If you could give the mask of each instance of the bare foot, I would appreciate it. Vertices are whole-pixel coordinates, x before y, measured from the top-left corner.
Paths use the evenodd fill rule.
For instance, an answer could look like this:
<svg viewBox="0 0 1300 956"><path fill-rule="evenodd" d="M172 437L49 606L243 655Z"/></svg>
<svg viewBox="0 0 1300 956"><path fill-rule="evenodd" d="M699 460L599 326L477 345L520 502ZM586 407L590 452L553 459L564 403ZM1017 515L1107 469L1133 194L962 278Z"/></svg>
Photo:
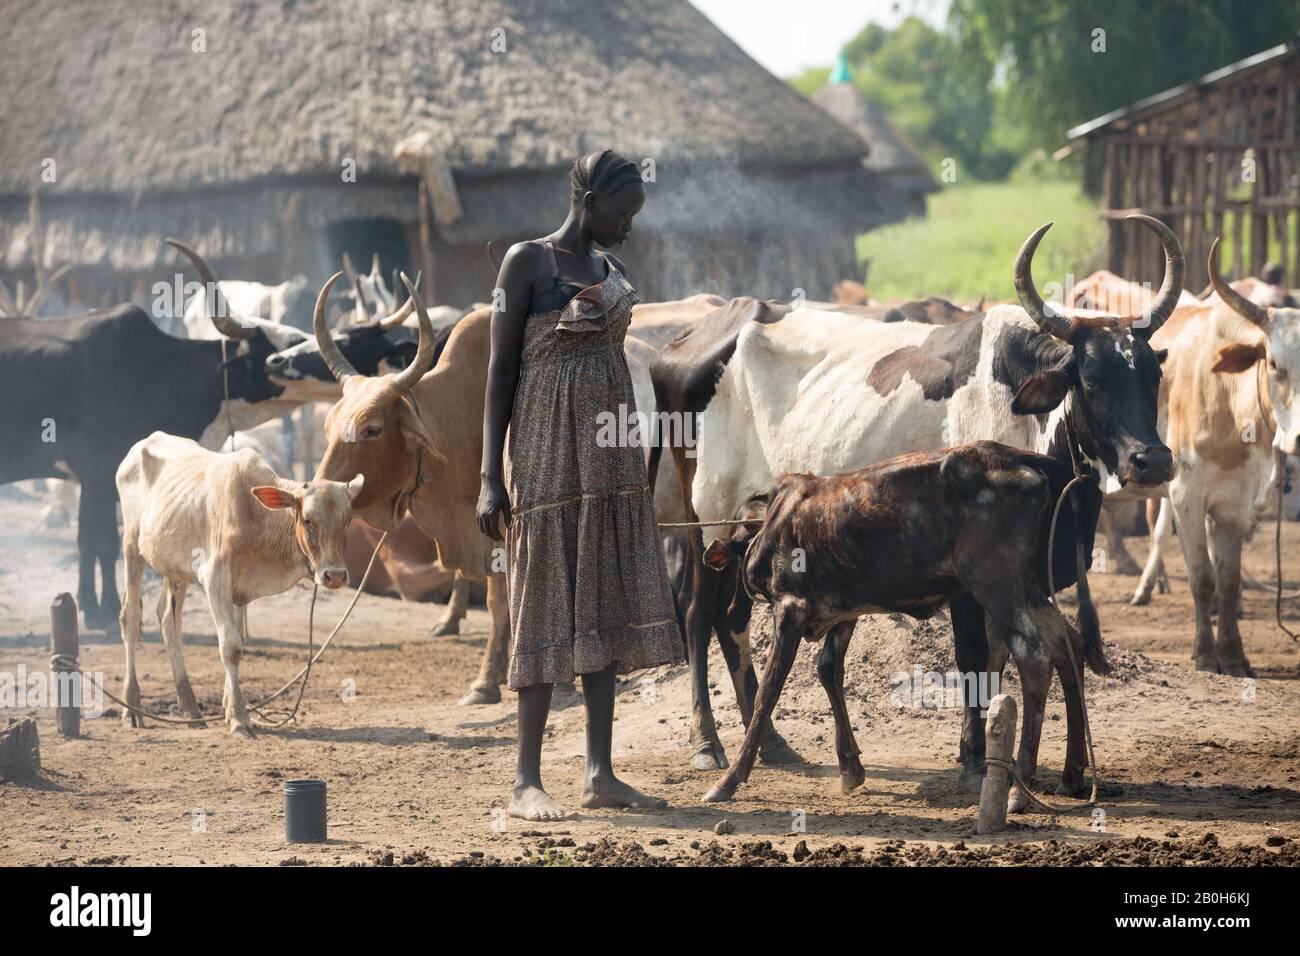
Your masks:
<svg viewBox="0 0 1300 956"><path fill-rule="evenodd" d="M581 805L586 808L607 808L662 809L667 807L667 800L647 795L613 777L605 778L589 778L583 788Z"/></svg>
<svg viewBox="0 0 1300 956"><path fill-rule="evenodd" d="M510 816L530 821L540 822L564 820L567 814L563 807L554 800L540 788L531 786L520 786L515 788L508 810Z"/></svg>

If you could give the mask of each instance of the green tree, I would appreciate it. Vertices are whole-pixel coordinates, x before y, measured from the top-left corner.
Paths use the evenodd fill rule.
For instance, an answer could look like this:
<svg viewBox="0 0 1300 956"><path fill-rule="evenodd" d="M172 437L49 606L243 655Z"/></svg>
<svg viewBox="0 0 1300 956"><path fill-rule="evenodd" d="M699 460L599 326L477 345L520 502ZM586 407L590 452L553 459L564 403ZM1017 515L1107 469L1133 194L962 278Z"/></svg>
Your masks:
<svg viewBox="0 0 1300 956"><path fill-rule="evenodd" d="M956 43L970 59L998 63L1002 68L1007 121L1021 128L1028 143L1050 150L1065 144L1068 128L1286 41L1300 29L1300 3L1292 0L1148 0L1139 4L1126 0L951 0L949 24Z"/></svg>
<svg viewBox="0 0 1300 956"><path fill-rule="evenodd" d="M909 135L932 165L947 157L956 158L959 172L978 178L1002 178L1015 157L989 142L997 103L993 89L994 63L980 46L963 47L955 38L935 29L918 18L909 17L892 30L870 22L842 50L858 87L884 110L893 122ZM826 81L829 71L821 68L807 71L790 81L802 91L811 94Z"/></svg>

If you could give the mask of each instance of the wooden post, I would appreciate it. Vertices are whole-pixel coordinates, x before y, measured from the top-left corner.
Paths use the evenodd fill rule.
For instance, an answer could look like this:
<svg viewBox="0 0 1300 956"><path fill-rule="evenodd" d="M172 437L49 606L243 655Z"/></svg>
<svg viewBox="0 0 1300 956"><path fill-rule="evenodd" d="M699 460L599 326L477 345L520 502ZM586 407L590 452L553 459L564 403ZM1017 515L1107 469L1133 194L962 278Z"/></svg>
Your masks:
<svg viewBox="0 0 1300 956"><path fill-rule="evenodd" d="M12 780L32 775L40 769L39 739L36 722L30 717L10 721L7 726L0 728L0 780Z"/></svg>
<svg viewBox="0 0 1300 956"><path fill-rule="evenodd" d="M57 700L59 730L65 738L75 739L80 736L80 709L79 644L76 603L71 594L65 592L56 596L50 607L51 637L51 688L78 692L77 700ZM58 674L74 675L60 680Z"/></svg>
<svg viewBox="0 0 1300 956"><path fill-rule="evenodd" d="M976 826L977 835L999 832L1005 828L1010 779L1005 765L990 763L987 768L981 791L978 818ZM985 733L987 758L1011 762L1016 736L1016 701L1009 694L1000 694L993 699L989 706Z"/></svg>

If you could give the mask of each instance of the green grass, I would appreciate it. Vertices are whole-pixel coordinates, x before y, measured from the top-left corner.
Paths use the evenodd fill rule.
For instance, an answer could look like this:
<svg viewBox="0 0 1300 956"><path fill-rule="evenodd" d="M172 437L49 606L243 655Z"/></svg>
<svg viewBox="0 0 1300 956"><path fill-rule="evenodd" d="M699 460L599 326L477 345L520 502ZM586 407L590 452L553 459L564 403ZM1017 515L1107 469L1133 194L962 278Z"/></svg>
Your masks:
<svg viewBox="0 0 1300 956"><path fill-rule="evenodd" d="M1096 207L1074 182L1013 182L949 186L929 197L927 217L884 227L858 237L857 252L870 294L880 300L936 295L971 305L983 296L989 301L1016 300L1012 280L1014 257L1026 237L1046 221L1055 223L1043 240L1035 258L1034 279L1046 299L1049 295L1048 283L1065 284L1068 274L1079 280L1102 266L1104 259L1104 228Z"/></svg>

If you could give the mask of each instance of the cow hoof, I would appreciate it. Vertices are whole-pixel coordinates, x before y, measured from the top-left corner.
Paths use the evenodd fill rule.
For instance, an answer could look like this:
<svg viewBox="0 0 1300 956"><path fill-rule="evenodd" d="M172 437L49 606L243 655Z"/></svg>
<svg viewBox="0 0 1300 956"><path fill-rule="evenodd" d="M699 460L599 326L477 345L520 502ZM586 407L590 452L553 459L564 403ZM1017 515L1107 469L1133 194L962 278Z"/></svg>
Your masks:
<svg viewBox="0 0 1300 956"><path fill-rule="evenodd" d="M759 761L766 765L786 765L804 763L803 759L779 734L774 731L764 744L760 746Z"/></svg>
<svg viewBox="0 0 1300 956"><path fill-rule="evenodd" d="M1151 595L1150 591L1139 591L1135 592L1129 603L1132 606L1145 606L1150 604L1151 600Z"/></svg>
<svg viewBox="0 0 1300 956"><path fill-rule="evenodd" d="M1025 812L1029 808L1030 804L1029 798L1027 792L1018 784L1012 788L1008 798L1007 809L1007 814L1017 814Z"/></svg>
<svg viewBox="0 0 1300 956"><path fill-rule="evenodd" d="M710 789L703 797L703 802L710 803L718 803L730 801L734 793L734 788L726 786L724 783L719 783Z"/></svg>
<svg viewBox="0 0 1300 956"><path fill-rule="evenodd" d="M1137 576L1142 573L1142 569L1131 556L1124 556L1117 561L1114 568L1114 573L1118 575L1131 576Z"/></svg>
<svg viewBox="0 0 1300 956"><path fill-rule="evenodd" d="M474 706L498 703L502 700L499 685L491 684L475 684L459 701L459 706Z"/></svg>
<svg viewBox="0 0 1300 956"><path fill-rule="evenodd" d="M691 762L693 769L700 771L720 770L730 767L723 746L717 741L700 744L692 755Z"/></svg>
<svg viewBox="0 0 1300 956"><path fill-rule="evenodd" d="M1247 659L1243 658L1235 661L1226 661L1221 663L1221 672L1230 676L1238 678L1255 678L1255 673L1252 668Z"/></svg>
<svg viewBox="0 0 1300 956"><path fill-rule="evenodd" d="M434 625L430 631L430 635L435 637L442 636L457 635L460 633L459 626L460 620L458 619L445 619Z"/></svg>
<svg viewBox="0 0 1300 956"><path fill-rule="evenodd" d="M231 726L230 732L231 736L246 740L251 740L256 737L250 725L244 724L235 724Z"/></svg>
<svg viewBox="0 0 1300 956"><path fill-rule="evenodd" d="M967 769L963 769L961 773L961 782L962 788L967 794L978 795L981 793L983 784L985 777L985 773L981 770Z"/></svg>
<svg viewBox="0 0 1300 956"><path fill-rule="evenodd" d="M840 791L845 794L850 793L862 785L865 781L865 771L860 766L846 771L841 771L840 776Z"/></svg>
<svg viewBox="0 0 1300 956"><path fill-rule="evenodd" d="M1217 659L1212 658L1197 657L1195 660L1195 670L1211 673L1220 673L1220 670Z"/></svg>
<svg viewBox="0 0 1300 956"><path fill-rule="evenodd" d="M1090 784L1085 782L1081 779L1077 782L1069 782L1063 778L1054 791L1055 795L1076 798L1081 798L1090 795L1091 791Z"/></svg>

